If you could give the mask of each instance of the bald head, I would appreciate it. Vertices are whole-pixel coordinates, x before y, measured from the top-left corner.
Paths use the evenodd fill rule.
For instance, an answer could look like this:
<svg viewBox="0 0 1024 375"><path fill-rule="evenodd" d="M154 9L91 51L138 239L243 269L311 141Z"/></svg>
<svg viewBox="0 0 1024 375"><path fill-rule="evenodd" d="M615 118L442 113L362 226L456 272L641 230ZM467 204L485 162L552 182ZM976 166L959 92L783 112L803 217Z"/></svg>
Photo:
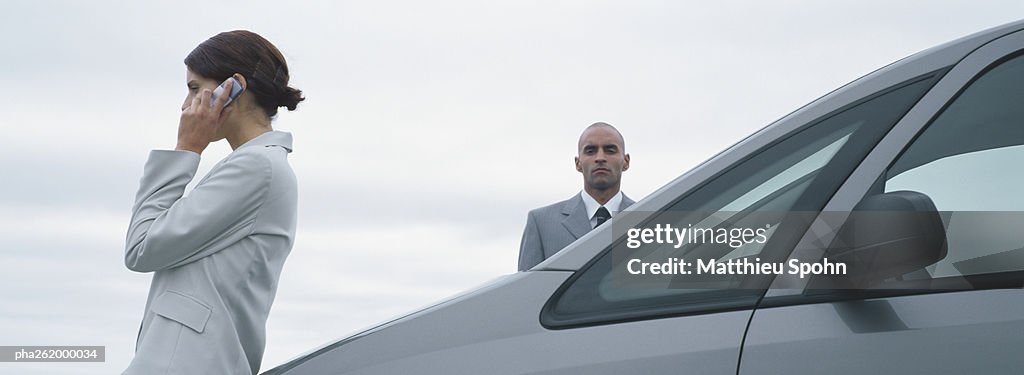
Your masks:
<svg viewBox="0 0 1024 375"><path fill-rule="evenodd" d="M581 135L578 144L578 156L574 159L576 170L582 174L584 182L584 189L589 195L602 204L619 192L622 172L629 168L629 155L625 152L624 139L617 129L607 123L599 122L587 127Z"/></svg>
<svg viewBox="0 0 1024 375"><path fill-rule="evenodd" d="M578 141L578 151L583 149L584 142L587 137L589 133L596 129L607 129L614 133L617 136L620 147L623 152L625 151L625 144L624 139L620 132L613 126L607 123L601 122L597 122L592 124L585 128L580 137Z"/></svg>

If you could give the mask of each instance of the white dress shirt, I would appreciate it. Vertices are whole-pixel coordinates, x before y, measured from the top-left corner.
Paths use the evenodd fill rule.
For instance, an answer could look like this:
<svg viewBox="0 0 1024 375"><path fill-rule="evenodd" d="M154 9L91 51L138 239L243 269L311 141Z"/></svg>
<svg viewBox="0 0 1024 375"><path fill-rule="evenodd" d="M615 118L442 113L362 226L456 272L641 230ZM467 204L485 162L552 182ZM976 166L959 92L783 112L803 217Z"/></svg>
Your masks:
<svg viewBox="0 0 1024 375"><path fill-rule="evenodd" d="M599 203L585 191L581 191L581 197L584 203L588 217L592 228L597 227L597 220L594 216L598 210L602 205ZM604 206L609 212L610 216L609 219L615 215L620 209L623 193L620 191L614 195Z"/></svg>

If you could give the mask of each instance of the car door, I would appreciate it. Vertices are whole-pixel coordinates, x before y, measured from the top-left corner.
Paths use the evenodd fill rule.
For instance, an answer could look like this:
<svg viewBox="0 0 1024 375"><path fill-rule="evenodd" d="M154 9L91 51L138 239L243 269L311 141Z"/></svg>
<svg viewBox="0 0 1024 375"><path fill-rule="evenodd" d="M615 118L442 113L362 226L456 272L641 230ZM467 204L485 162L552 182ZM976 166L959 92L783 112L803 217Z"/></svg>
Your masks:
<svg viewBox="0 0 1024 375"><path fill-rule="evenodd" d="M1018 351L1024 344L1024 197L1020 192L1024 179L1024 33L1017 32L992 41L964 58L923 98L864 161L831 200L789 259L818 260L834 253L845 226L852 224L865 202L879 197L910 194L929 201L941 223L936 258L878 279L857 289L818 288L815 278L778 277L752 317L743 346L739 374L779 374L802 373L854 374L875 373L924 374L1013 373L1024 369L1024 357Z"/></svg>

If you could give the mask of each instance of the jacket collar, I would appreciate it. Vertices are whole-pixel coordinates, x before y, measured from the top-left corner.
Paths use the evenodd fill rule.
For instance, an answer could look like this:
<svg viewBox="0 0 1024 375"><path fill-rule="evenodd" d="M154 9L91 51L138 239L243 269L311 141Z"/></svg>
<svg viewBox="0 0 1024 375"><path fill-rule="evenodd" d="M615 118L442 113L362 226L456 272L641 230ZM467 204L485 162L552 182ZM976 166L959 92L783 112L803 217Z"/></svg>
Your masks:
<svg viewBox="0 0 1024 375"><path fill-rule="evenodd" d="M285 148L289 153L293 151L292 144L292 136L290 132L276 131L269 131L252 139L238 147L238 149L253 146L279 146Z"/></svg>
<svg viewBox="0 0 1024 375"><path fill-rule="evenodd" d="M590 222L590 218L587 217L586 208L580 195L578 194L567 201L563 206L562 214L566 216L561 223L570 233L576 239L580 238L592 229Z"/></svg>

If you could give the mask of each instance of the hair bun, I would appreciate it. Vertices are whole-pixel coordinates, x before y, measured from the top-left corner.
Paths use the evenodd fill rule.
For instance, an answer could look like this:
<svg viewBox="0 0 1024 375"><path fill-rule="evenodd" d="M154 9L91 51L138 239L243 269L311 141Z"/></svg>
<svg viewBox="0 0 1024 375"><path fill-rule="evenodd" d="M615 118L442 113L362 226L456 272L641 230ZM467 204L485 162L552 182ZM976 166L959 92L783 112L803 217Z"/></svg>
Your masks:
<svg viewBox="0 0 1024 375"><path fill-rule="evenodd" d="M302 91L291 87L286 86L278 99L277 107L286 107L290 111L294 111L297 107L300 102L305 100L302 94Z"/></svg>

